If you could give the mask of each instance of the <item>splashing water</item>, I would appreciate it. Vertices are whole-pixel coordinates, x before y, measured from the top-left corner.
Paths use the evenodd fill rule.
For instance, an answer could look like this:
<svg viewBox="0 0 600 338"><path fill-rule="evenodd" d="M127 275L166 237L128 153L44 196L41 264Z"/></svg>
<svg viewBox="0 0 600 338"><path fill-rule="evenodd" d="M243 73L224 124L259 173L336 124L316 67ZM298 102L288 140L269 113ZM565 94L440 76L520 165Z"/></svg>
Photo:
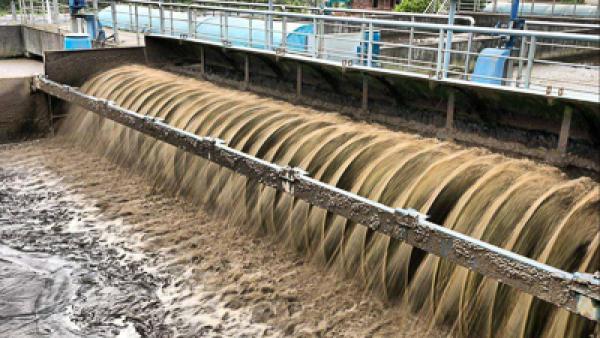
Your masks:
<svg viewBox="0 0 600 338"><path fill-rule="evenodd" d="M414 208L429 216L432 221L473 237L567 271L595 272L599 262L600 186L589 178L568 179L556 169L539 165L527 160L515 160L480 149L466 149L454 144L391 131L375 126L351 121L335 114L325 114L285 103L140 66L123 66L98 75L87 81L82 90L91 95L112 100L126 109L165 120L168 124L195 134L220 138L236 149L277 164L301 167L316 179L393 207ZM432 325L448 327L458 336L491 337L583 337L593 334L594 323L456 265L352 222L171 146L73 106L60 131L66 137L146 175L162 188L168 189L212 210L232 224L249 227L253 231L272 235L324 265L350 277L357 278L383 297L431 318Z"/></svg>

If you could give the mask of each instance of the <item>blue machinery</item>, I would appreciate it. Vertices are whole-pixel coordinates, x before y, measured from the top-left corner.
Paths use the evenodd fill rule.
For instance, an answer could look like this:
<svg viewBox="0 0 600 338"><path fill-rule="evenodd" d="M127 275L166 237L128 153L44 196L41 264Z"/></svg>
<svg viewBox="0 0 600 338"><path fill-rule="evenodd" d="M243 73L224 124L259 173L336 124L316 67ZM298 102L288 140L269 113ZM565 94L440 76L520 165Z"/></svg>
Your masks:
<svg viewBox="0 0 600 338"><path fill-rule="evenodd" d="M499 48L487 48L483 49L475 64L475 68L473 73L472 80L479 83L502 85L502 79L507 77L508 64L507 61L511 54L515 43L516 37L514 36L507 36L503 37L504 45ZM518 19L519 0L512 0L512 5L510 15L510 20L506 28L511 29L523 29L523 20Z"/></svg>

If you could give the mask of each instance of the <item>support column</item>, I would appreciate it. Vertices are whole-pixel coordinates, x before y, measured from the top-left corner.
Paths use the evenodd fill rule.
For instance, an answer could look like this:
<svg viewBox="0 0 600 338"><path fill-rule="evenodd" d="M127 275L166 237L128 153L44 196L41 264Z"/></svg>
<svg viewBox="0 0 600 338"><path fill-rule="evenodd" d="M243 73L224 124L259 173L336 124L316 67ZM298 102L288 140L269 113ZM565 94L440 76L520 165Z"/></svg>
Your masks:
<svg viewBox="0 0 600 338"><path fill-rule="evenodd" d="M363 73L362 80L362 101L361 108L363 112L367 112L368 110L368 77L367 75Z"/></svg>
<svg viewBox="0 0 600 338"><path fill-rule="evenodd" d="M453 131L454 127L454 123L455 101L455 94L454 89L449 89L448 101L447 104L446 125L446 130L449 134Z"/></svg>
<svg viewBox="0 0 600 338"><path fill-rule="evenodd" d="M302 84L303 80L302 65L299 63L297 63L296 82L296 99L298 100L301 98L302 94Z"/></svg>
<svg viewBox="0 0 600 338"><path fill-rule="evenodd" d="M243 89L246 90L249 88L250 76L250 63L248 54L245 54L244 63L244 80Z"/></svg>
<svg viewBox="0 0 600 338"><path fill-rule="evenodd" d="M563 118L560 131L558 145L557 150L562 154L566 153L568 142L569 135L570 131L570 127L572 116L572 106L566 106L564 111Z"/></svg>
<svg viewBox="0 0 600 338"><path fill-rule="evenodd" d="M201 46L200 49L200 54L201 68L200 70L202 75L204 76L206 71L205 62L205 51L203 46Z"/></svg>

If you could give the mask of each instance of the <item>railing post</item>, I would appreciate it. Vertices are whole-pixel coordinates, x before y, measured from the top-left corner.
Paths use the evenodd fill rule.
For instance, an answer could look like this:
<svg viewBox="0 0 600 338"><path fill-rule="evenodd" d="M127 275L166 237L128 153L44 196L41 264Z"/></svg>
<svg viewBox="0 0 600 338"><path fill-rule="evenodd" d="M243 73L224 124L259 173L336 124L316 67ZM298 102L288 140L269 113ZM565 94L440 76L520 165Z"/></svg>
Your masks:
<svg viewBox="0 0 600 338"><path fill-rule="evenodd" d="M437 78L441 78L442 74L441 72L442 70L443 55L444 37L444 32L443 28L440 28L438 38L437 58L436 67L436 74L435 74Z"/></svg>
<svg viewBox="0 0 600 338"><path fill-rule="evenodd" d="M270 39L269 28L269 15L265 15L264 30L265 30L264 45L264 49L269 50L271 49Z"/></svg>
<svg viewBox="0 0 600 338"><path fill-rule="evenodd" d="M531 36L528 53L527 69L526 70L524 88L530 88L532 70L535 56L536 44L536 36Z"/></svg>
<svg viewBox="0 0 600 338"><path fill-rule="evenodd" d="M223 13L223 24L222 22L223 28L223 34L224 36L222 41L225 42L229 42L228 29L228 13L229 12L225 11Z"/></svg>
<svg viewBox="0 0 600 338"><path fill-rule="evenodd" d="M120 42L118 30L117 13L117 8L116 3L115 1L111 1L111 9L113 28L113 34L116 45L117 44L121 43Z"/></svg>
<svg viewBox="0 0 600 338"><path fill-rule="evenodd" d="M366 63L364 62L365 56L365 52L364 48L366 45L365 41L366 25L363 23L361 23L360 34L360 65L364 65ZM363 18L364 20L365 16L363 13Z"/></svg>
<svg viewBox="0 0 600 338"><path fill-rule="evenodd" d="M443 74L443 78L447 78L449 66L450 64L451 54L453 35L453 29L448 29L447 36L444 57ZM450 6L448 18L448 25L450 26L454 25L454 19L456 10L457 2L456 0L450 0Z"/></svg>
<svg viewBox="0 0 600 338"><path fill-rule="evenodd" d="M316 59L318 56L318 29L317 18L313 19L313 31L314 35L313 48L313 55Z"/></svg>
<svg viewBox="0 0 600 338"><path fill-rule="evenodd" d="M171 7L169 11L170 27L170 32L169 32L171 36L175 36L174 25L173 15L174 7Z"/></svg>
<svg viewBox="0 0 600 338"><path fill-rule="evenodd" d="M150 4L147 8L148 10L148 28L151 33L153 28L153 23L152 8Z"/></svg>
<svg viewBox="0 0 600 338"><path fill-rule="evenodd" d="M158 4L159 10L159 30L160 34L164 34L165 31L164 26L164 10L162 2Z"/></svg>
<svg viewBox="0 0 600 338"><path fill-rule="evenodd" d="M194 17L194 13L191 7L189 7L188 10L188 34L189 38L195 38L195 28Z"/></svg>
<svg viewBox="0 0 600 338"><path fill-rule="evenodd" d="M280 49L284 52L286 52L287 44L287 17L283 16L282 19L282 34L281 38Z"/></svg>
<svg viewBox="0 0 600 338"><path fill-rule="evenodd" d="M137 45L139 46L141 45L140 40L139 18L138 4L135 4L134 7L134 12L135 16L134 20L135 20L136 39Z"/></svg>
<svg viewBox="0 0 600 338"><path fill-rule="evenodd" d="M368 46L367 63L368 67L372 67L373 65L373 52L374 34L374 30L373 23L369 21L369 28L368 26L369 34Z"/></svg>
<svg viewBox="0 0 600 338"><path fill-rule="evenodd" d="M521 46L519 52L518 70L517 75L517 79L515 82L515 86L519 87L520 83L523 79L522 78L523 74L524 60L527 47L527 42L526 44L527 39L524 35L521 38ZM527 23L525 23L524 26L524 30L527 30Z"/></svg>
<svg viewBox="0 0 600 338"><path fill-rule="evenodd" d="M465 61L464 80L468 79L468 75L470 70L470 61L472 45L473 38L473 34L472 32L468 33L467 51L465 57Z"/></svg>
<svg viewBox="0 0 600 338"><path fill-rule="evenodd" d="M12 17L12 21L15 22L17 21L16 4L15 6L14 0L11 0L10 5Z"/></svg>
<svg viewBox="0 0 600 338"><path fill-rule="evenodd" d="M409 46L407 58L407 65L411 65L412 63L413 45L414 41L414 37L415 31L414 26L411 26L410 30L409 39ZM411 22L413 22L414 24L415 19L414 15L412 16L411 17Z"/></svg>
<svg viewBox="0 0 600 338"><path fill-rule="evenodd" d="M249 19L249 32L248 43L248 47L252 48L253 44L253 15L255 14L250 14Z"/></svg>
<svg viewBox="0 0 600 338"><path fill-rule="evenodd" d="M59 4L58 0L52 0L52 22L56 23L60 23L58 22L59 18Z"/></svg>

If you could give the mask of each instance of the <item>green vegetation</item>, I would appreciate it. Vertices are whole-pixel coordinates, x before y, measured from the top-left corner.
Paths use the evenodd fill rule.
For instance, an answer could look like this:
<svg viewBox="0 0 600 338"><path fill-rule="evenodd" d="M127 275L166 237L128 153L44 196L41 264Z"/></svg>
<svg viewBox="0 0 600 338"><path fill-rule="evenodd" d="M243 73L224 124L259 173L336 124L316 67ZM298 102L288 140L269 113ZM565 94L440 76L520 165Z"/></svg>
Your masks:
<svg viewBox="0 0 600 338"><path fill-rule="evenodd" d="M0 15L5 15L10 9L10 0L0 0Z"/></svg>
<svg viewBox="0 0 600 338"><path fill-rule="evenodd" d="M394 10L398 12L417 12L421 13L424 12L429 4L430 0L402 0L402 2L395 7Z"/></svg>

